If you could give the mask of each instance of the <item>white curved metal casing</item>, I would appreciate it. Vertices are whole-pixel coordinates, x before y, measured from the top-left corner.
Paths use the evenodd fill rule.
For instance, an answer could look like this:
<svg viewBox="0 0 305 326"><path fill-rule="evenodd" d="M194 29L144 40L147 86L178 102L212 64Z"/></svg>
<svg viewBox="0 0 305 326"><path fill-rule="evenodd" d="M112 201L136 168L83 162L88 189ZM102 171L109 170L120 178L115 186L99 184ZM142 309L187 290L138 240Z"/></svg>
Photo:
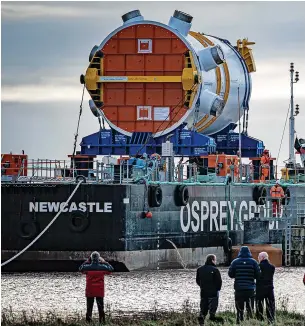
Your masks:
<svg viewBox="0 0 305 326"><path fill-rule="evenodd" d="M242 61L238 55L236 50L232 49L228 44L214 37L204 35L209 41L221 48L226 63L219 65L221 84L219 94L217 94L217 79L216 68L208 71L201 69L202 87L199 97L200 99L200 103L197 114L189 116L188 121L188 127L195 125L195 129L200 133L210 135L218 132L224 129L231 123L236 123L244 113L243 103L246 96L250 99L251 87L251 78L248 72L244 70ZM209 102L204 100L205 89L217 95L226 100L221 114L217 117L212 116L207 105ZM204 47L196 38L189 34L187 39L198 56L202 51L211 47Z"/></svg>
<svg viewBox="0 0 305 326"><path fill-rule="evenodd" d="M213 46L215 47L210 47L200 50L198 54L199 60L202 66L205 71L210 71L211 69L215 69L218 65L215 61L212 54L212 49L217 49L218 47Z"/></svg>
<svg viewBox="0 0 305 326"><path fill-rule="evenodd" d="M227 127L231 123L236 123L244 112L242 105L246 96L250 97L251 89L251 80L249 74L244 70L242 62L236 51L222 41L214 37L204 35L204 37L214 44L206 47L190 34L182 35L189 31L191 24L172 17L170 21L171 26L166 25L158 22L145 20L135 21L131 19L108 35L99 46L98 50L102 49L104 45L112 36L128 26L140 24L151 24L165 28L177 35L187 46L193 55L195 64L199 75L201 76L202 84L195 97L192 105L186 114L177 122L163 132L158 132L152 136L156 137L170 133L183 123L187 123L188 128L193 128L195 125L195 130L200 133L210 135L220 131ZM227 69L221 64L214 68L208 69L211 65L211 59L204 59L211 55L210 48L216 46L221 47ZM105 118L110 126L125 135L130 136L133 134L117 127ZM211 108L216 99L218 100L216 116L211 114ZM216 68L219 67L220 72L219 74L221 81L217 80ZM219 100L226 100L223 106L219 105ZM217 95L217 84L220 83L220 89ZM239 100L238 97L238 88L239 90ZM248 90L246 91L246 85Z"/></svg>
<svg viewBox="0 0 305 326"><path fill-rule="evenodd" d="M168 25L179 32L182 35L186 37L188 34L191 28L191 23L186 23L188 22L183 21L172 16L169 21L169 23Z"/></svg>

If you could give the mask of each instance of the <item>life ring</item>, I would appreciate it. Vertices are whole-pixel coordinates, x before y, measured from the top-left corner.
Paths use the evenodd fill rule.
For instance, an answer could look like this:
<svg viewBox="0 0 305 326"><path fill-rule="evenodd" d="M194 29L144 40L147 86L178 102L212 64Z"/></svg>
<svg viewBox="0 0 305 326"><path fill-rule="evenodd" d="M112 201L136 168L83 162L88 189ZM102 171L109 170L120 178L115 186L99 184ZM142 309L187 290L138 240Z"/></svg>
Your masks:
<svg viewBox="0 0 305 326"><path fill-rule="evenodd" d="M38 231L38 224L35 222L31 220L21 220L19 227L19 235L24 239L31 239L35 237L37 235Z"/></svg>
<svg viewBox="0 0 305 326"><path fill-rule="evenodd" d="M83 182L81 183L86 183L86 179L85 176L81 175L80 175L76 177L76 181L77 183L81 181Z"/></svg>
<svg viewBox="0 0 305 326"><path fill-rule="evenodd" d="M282 198L282 205L289 205L291 197L290 193L290 189L285 186L282 187L284 192L285 196L286 197Z"/></svg>
<svg viewBox="0 0 305 326"><path fill-rule="evenodd" d="M160 186L158 185L149 185L148 192L148 205L151 207L160 207L162 203L162 190Z"/></svg>
<svg viewBox="0 0 305 326"><path fill-rule="evenodd" d="M253 199L257 205L265 205L266 201L267 193L267 189L263 186L255 186L253 190L253 191L252 197Z"/></svg>
<svg viewBox="0 0 305 326"><path fill-rule="evenodd" d="M224 239L224 243L223 247L224 251L226 254L232 251L232 239L229 237Z"/></svg>
<svg viewBox="0 0 305 326"><path fill-rule="evenodd" d="M185 206L188 204L189 200L189 191L187 186L183 185L180 185L176 187L174 195L175 202L176 206Z"/></svg>
<svg viewBox="0 0 305 326"><path fill-rule="evenodd" d="M76 210L71 213L70 229L75 232L82 232L86 230L89 225L89 219L82 211Z"/></svg>

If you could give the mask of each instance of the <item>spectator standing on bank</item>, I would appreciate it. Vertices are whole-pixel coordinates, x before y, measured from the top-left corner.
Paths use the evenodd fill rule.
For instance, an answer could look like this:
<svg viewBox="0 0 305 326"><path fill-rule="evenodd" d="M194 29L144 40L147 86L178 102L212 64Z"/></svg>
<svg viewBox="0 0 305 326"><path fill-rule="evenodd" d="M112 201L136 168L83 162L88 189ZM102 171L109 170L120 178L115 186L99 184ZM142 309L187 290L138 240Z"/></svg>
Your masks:
<svg viewBox="0 0 305 326"><path fill-rule="evenodd" d="M229 269L228 273L229 277L235 279L234 285L235 293L235 304L237 311L237 318L236 320L237 324L244 320L244 307L246 303L247 317L252 319L254 310L255 292L256 286L255 282L260 276L260 269L258 263L253 259L250 250L246 245L241 248L237 258L233 260Z"/></svg>
<svg viewBox="0 0 305 326"><path fill-rule="evenodd" d="M95 298L97 303L99 315L99 323L105 323L104 300L104 276L114 271L113 267L102 258L101 258L99 253L95 251L91 254L90 258L81 265L79 269L82 273L86 274L86 292L87 304L86 321L91 323L92 319L92 312Z"/></svg>
<svg viewBox="0 0 305 326"><path fill-rule="evenodd" d="M264 320L263 314L264 306L264 300L266 304L266 313L269 324L274 322L275 308L274 287L273 283L273 279L275 271L275 266L270 263L268 255L266 252L261 252L258 256L259 265L261 270L261 275L258 279L256 285L256 312L258 320Z"/></svg>
<svg viewBox="0 0 305 326"><path fill-rule="evenodd" d="M211 321L223 321L222 317L217 317L215 316L218 306L219 296L219 292L222 286L222 280L221 275L219 271L216 266L216 255L211 254L206 257L206 261L204 265L197 269L196 279L196 283L200 286L201 294L200 311L200 315L198 319L200 325L204 325L205 319L209 311Z"/></svg>

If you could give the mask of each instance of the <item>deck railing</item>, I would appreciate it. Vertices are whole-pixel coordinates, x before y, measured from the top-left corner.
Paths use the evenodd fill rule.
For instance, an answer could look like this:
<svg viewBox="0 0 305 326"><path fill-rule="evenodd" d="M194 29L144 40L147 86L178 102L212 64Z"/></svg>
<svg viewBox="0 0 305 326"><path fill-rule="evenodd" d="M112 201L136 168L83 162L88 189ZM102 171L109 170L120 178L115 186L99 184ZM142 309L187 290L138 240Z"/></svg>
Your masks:
<svg viewBox="0 0 305 326"><path fill-rule="evenodd" d="M119 159L119 164L105 163L105 160L79 160L73 165L70 160L57 160L43 159L22 161L21 167L17 168L8 166L6 162L1 162L2 181L25 182L52 182L56 183L61 182L73 182L82 175L88 183L128 183L140 182L140 180L155 181L188 182L197 182L204 183L208 182L237 183L257 183L261 181L254 179L254 170L252 164L242 164L241 169L241 179L234 166L230 169L230 173L222 176L217 175L217 168L204 167L198 164L187 162L175 164L169 161L164 161L152 159L146 160L144 166L139 166L128 163L128 158L123 159ZM293 183L298 183L305 179L305 174L295 172L294 176L286 180L285 175L283 181ZM269 177L264 183L274 183L276 179ZM285 167L275 166L275 173ZM13 177L7 178L12 175Z"/></svg>

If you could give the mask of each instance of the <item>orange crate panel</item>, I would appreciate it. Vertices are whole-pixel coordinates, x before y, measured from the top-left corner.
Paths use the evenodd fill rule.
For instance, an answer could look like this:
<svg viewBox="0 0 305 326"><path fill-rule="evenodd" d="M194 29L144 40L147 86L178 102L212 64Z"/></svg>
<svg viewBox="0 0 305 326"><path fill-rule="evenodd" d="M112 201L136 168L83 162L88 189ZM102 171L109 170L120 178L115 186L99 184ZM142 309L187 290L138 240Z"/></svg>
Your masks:
<svg viewBox="0 0 305 326"><path fill-rule="evenodd" d="M156 26L155 28L155 32L154 37L157 38L169 38L173 37L173 33L169 32L171 31L165 29L161 27Z"/></svg>
<svg viewBox="0 0 305 326"><path fill-rule="evenodd" d="M186 46L180 39L176 38L175 38L173 39L172 40L172 53L183 53L187 51L187 47Z"/></svg>
<svg viewBox="0 0 305 326"><path fill-rule="evenodd" d="M124 71L125 69L125 56L123 55L107 55L107 56L104 61L104 74L108 71Z"/></svg>
<svg viewBox="0 0 305 326"><path fill-rule="evenodd" d="M163 55L146 55L145 58L145 70L148 71L162 71L164 70L163 63L164 60ZM162 74L163 76L163 73Z"/></svg>
<svg viewBox="0 0 305 326"><path fill-rule="evenodd" d="M164 105L167 106L174 106L180 104L178 103L183 103L184 100L183 95L183 91L179 89L165 89L164 92Z"/></svg>
<svg viewBox="0 0 305 326"><path fill-rule="evenodd" d="M113 105L117 106L121 105L125 105L124 100L124 89L106 89L105 92L104 99L105 105Z"/></svg>
<svg viewBox="0 0 305 326"><path fill-rule="evenodd" d="M166 39L155 39L153 42L153 52L156 54L167 54L171 53L171 47L172 49L171 40L170 38Z"/></svg>
<svg viewBox="0 0 305 326"><path fill-rule="evenodd" d="M157 89L146 89L145 105L146 104L148 105L163 106L163 89L159 89L161 88Z"/></svg>
<svg viewBox="0 0 305 326"><path fill-rule="evenodd" d="M106 115L109 120L116 123L118 119L118 114L117 116L118 108L115 106L104 106L103 109L104 114Z"/></svg>
<svg viewBox="0 0 305 326"><path fill-rule="evenodd" d="M119 128L123 129L123 130L131 132L133 130L137 130L136 127L136 122L129 122L119 121L121 122L117 122L119 123L117 124Z"/></svg>
<svg viewBox="0 0 305 326"><path fill-rule="evenodd" d="M104 54L113 54L118 53L118 41L117 39L113 39L111 38L104 46L102 50Z"/></svg>
<svg viewBox="0 0 305 326"><path fill-rule="evenodd" d="M134 26L130 26L132 27L126 28L117 33L116 36L121 39L122 38L135 38L136 36L136 27Z"/></svg>
<svg viewBox="0 0 305 326"><path fill-rule="evenodd" d="M136 111L134 106L123 106L118 108L118 120L120 121L135 122L137 117Z"/></svg>
<svg viewBox="0 0 305 326"><path fill-rule="evenodd" d="M149 121L137 121L136 124L137 131L142 132L152 132L153 130L153 122Z"/></svg>
<svg viewBox="0 0 305 326"><path fill-rule="evenodd" d="M143 55L126 55L126 68L127 66L129 70L137 71L142 70L144 70L144 60Z"/></svg>
<svg viewBox="0 0 305 326"><path fill-rule="evenodd" d="M136 37L139 38L145 39L149 39L153 38L154 34L154 26L152 25L146 24L144 25L137 25L136 30Z"/></svg>
<svg viewBox="0 0 305 326"><path fill-rule="evenodd" d="M143 105L144 101L144 89L129 89L125 91L126 97L126 105Z"/></svg>
<svg viewBox="0 0 305 326"><path fill-rule="evenodd" d="M118 49L118 53L127 54L136 54L137 52L137 41L134 39L121 39L119 40Z"/></svg>
<svg viewBox="0 0 305 326"><path fill-rule="evenodd" d="M184 56L180 55L166 55L165 58L165 66L164 70L169 71L182 71L184 67Z"/></svg>

